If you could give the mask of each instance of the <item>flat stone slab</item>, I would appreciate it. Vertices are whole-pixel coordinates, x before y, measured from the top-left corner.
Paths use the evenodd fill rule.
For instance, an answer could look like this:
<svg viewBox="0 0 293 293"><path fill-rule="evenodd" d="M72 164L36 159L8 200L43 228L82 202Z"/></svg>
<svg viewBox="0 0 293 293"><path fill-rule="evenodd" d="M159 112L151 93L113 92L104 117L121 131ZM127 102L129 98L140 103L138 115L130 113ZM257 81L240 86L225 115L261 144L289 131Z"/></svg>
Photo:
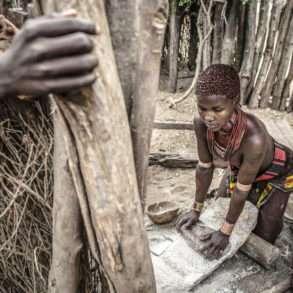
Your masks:
<svg viewBox="0 0 293 293"><path fill-rule="evenodd" d="M230 244L220 259L216 260L207 260L198 250L202 245L197 236L209 230L218 230L223 222L229 207L229 199L221 198L216 201L212 199L202 214L200 219L201 223L196 226L190 231L185 231L182 235L176 232L174 225L161 226L155 225L149 226L148 233L158 292L161 293L188 292L205 279L228 259L232 257L245 242L256 224L257 218L257 209L249 202L247 202L230 238Z"/></svg>

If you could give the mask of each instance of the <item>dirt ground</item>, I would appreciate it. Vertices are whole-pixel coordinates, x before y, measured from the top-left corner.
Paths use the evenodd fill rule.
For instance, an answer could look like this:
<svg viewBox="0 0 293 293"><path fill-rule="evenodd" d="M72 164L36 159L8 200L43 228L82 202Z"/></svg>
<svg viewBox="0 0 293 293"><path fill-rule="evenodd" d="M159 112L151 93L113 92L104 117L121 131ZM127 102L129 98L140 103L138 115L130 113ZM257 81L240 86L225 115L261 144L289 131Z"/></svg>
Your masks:
<svg viewBox="0 0 293 293"><path fill-rule="evenodd" d="M277 243L282 252L282 259L273 270L267 271L250 259L240 253L227 262L215 273L194 290L195 293L207 292L238 293L250 293L264 292L272 287L275 281L287 278L289 271L289 261L292 257L293 239L287 223L283 232ZM156 165L149 167L148 172L147 204L163 200L168 200L176 202L182 209L190 206L194 197L195 189L195 169L166 168ZM154 129L153 132L151 146L151 152L155 153L159 152L178 153L182 154L187 153L191 153L196 155L196 140L193 131L187 130L170 130ZM170 94L166 92L160 92L157 103L156 116L156 120L178 122L182 121L191 122L196 111L194 96L189 97L175 108L169 108L170 99L177 99L182 93ZM246 111L251 112L261 119L264 118L268 120L275 121L278 119L286 119L293 129L293 113L282 113L270 110L250 110L244 107ZM217 187L223 174L223 170L216 169L211 189ZM191 81L183 80L183 88L186 88L186 84ZM293 135L293 130L288 135ZM269 291L272 292L281 292L279 291Z"/></svg>

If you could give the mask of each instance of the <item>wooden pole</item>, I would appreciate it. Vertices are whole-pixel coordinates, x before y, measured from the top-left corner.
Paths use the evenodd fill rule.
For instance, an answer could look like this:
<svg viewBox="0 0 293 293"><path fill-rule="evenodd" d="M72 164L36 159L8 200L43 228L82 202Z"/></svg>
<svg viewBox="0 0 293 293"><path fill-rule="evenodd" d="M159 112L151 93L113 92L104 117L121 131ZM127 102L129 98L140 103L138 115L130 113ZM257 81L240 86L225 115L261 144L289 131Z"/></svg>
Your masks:
<svg viewBox="0 0 293 293"><path fill-rule="evenodd" d="M249 4L248 11L248 17L246 31L245 39L246 39L240 75L241 81L241 103L244 104L246 103L248 94L248 88L252 81L252 73L254 57L254 51L253 49L255 44L256 36L255 31L256 25L257 5L260 0L254 1Z"/></svg>
<svg viewBox="0 0 293 293"><path fill-rule="evenodd" d="M261 93L262 98L268 100L272 95L272 90L275 82L280 82L281 76L280 72L279 72L281 64L281 60L283 55L283 52L286 51L286 45L288 46L290 44L286 44L286 39L288 35L293 34L288 29L290 24L290 20L292 13L293 1L289 1L285 7L282 14L280 24L278 29L279 33L278 35L276 48L272 59L272 63L270 67L266 81L265 87L263 89ZM273 97L271 107L274 109L278 109L281 102L280 99L274 98ZM282 64L284 68L285 74L286 74L288 67L288 63L286 64ZM293 52L288 52L291 53ZM289 58L290 60L290 55Z"/></svg>
<svg viewBox="0 0 293 293"><path fill-rule="evenodd" d="M248 239L245 243L240 249L241 253L242 252L260 264L267 269L270 269L275 263L280 256L280 252L279 248L264 240L252 232Z"/></svg>
<svg viewBox="0 0 293 293"><path fill-rule="evenodd" d="M56 97L55 101L67 127L67 137L71 138L65 142L65 150L69 158L69 167L82 212L83 220L91 224L86 226L88 238L93 240L97 250L92 252L99 266L99 270L104 283L104 292L155 292L155 284L148 243L144 229L143 218L137 185L127 114L114 57L104 4L103 0L93 2L89 0L77 1L52 1L50 1L56 11L63 11L69 8L74 8L79 12L81 17L93 20L99 28L100 34L94 40L97 56L100 63L97 70L98 80L92 88L85 89L78 93L70 93L67 98L61 97ZM43 5L45 12L51 12L46 9L48 2ZM88 203L88 211L85 204ZM94 234L94 240L90 236Z"/></svg>
<svg viewBox="0 0 293 293"><path fill-rule="evenodd" d="M197 44L198 40L197 31L196 24L197 26L197 17L199 10L197 5L195 4L197 3L193 3L190 8L190 16L189 14L190 20L190 41L188 51L188 69L194 71L195 69L197 50L198 49Z"/></svg>
<svg viewBox="0 0 293 293"><path fill-rule="evenodd" d="M281 13L287 1L281 0L273 0L273 5L272 5L270 21L268 28L267 40L262 63L257 79L256 84L251 97L249 104L250 108L257 108L259 105L261 108L265 108L269 105L269 100L261 97L261 92L265 84L266 79L270 64L272 60L273 53L276 34L278 29L281 15Z"/></svg>
<svg viewBox="0 0 293 293"><path fill-rule="evenodd" d="M225 6L224 7L224 3L217 3L215 4L214 13L214 21L213 42L213 54L212 63L215 64L221 63L222 46L223 42L224 34L224 19L223 15Z"/></svg>
<svg viewBox="0 0 293 293"><path fill-rule="evenodd" d="M275 83L273 88L272 90L273 102L273 106L275 105L277 109L277 107L282 111L286 110L289 104L288 95L286 98L286 95L282 95L284 91L283 90L285 86L287 76L289 79L289 77L293 75L293 72L292 65L290 65L290 62L292 62L293 48L293 20L292 11L291 13L291 19L284 45L284 47L280 63L279 69L277 74L278 78L278 82ZM291 81L292 81L292 77L291 77Z"/></svg>
<svg viewBox="0 0 293 293"><path fill-rule="evenodd" d="M235 51L235 44L237 28L237 12L239 8L240 7L237 6L242 5L239 0L233 0L232 3L232 7L231 7L226 26L223 42L221 59L221 63L226 64L232 65Z"/></svg>
<svg viewBox="0 0 293 293"><path fill-rule="evenodd" d="M178 1L176 0L172 0L170 1L170 5L169 36L169 52L168 56L169 60L168 64L169 66L169 70L168 91L174 93L175 93L177 88L178 65L178 61L179 41L180 33L179 28L178 5Z"/></svg>
<svg viewBox="0 0 293 293"><path fill-rule="evenodd" d="M128 115L130 116L130 114L132 103L132 97L134 92L135 72L137 58L138 28L137 24L138 20L138 0L107 0L105 3L108 18L115 58L118 70Z"/></svg>
<svg viewBox="0 0 293 293"><path fill-rule="evenodd" d="M143 12L140 16L139 43L139 51L136 75L136 87L133 102L131 128L134 154L139 190L143 205L146 186L146 174L148 163L148 158L150 146L150 142L153 124L156 100L158 92L160 68L160 59L164 38L164 34L167 21L167 14L168 8L167 1L163 0L147 0L149 2L141 1L141 5L139 10Z"/></svg>

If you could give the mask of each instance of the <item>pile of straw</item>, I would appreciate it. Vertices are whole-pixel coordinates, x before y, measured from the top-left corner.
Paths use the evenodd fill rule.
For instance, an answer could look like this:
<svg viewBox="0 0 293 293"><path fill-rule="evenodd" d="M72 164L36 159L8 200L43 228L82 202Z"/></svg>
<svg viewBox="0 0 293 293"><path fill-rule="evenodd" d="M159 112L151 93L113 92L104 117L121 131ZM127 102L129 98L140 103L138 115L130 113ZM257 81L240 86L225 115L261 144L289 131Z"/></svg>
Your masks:
<svg viewBox="0 0 293 293"><path fill-rule="evenodd" d="M38 102L23 104L15 101L9 102L0 102L0 293L43 293L47 292L52 249L52 214L53 192L53 126L50 117L47 102ZM101 292L97 267L90 253L85 238L85 247L82 254L81 281L81 292L88 293L94 293Z"/></svg>
<svg viewBox="0 0 293 293"><path fill-rule="evenodd" d="M52 162L53 140L53 128L49 116L38 101L29 106L29 111L24 112L3 102L0 106L0 221L0 293L19 293L46 292L51 256L51 218L53 177Z"/></svg>

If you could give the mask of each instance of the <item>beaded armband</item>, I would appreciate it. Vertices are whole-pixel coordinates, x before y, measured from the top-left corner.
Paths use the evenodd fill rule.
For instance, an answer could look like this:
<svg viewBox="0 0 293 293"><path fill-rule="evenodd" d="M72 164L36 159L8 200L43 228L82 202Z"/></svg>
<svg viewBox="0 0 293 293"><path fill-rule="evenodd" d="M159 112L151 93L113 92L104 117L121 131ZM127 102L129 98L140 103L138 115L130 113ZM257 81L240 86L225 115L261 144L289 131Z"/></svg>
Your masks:
<svg viewBox="0 0 293 293"><path fill-rule="evenodd" d="M212 162L203 162L199 160L198 162L198 166L202 168L208 169L212 168L213 164Z"/></svg>

